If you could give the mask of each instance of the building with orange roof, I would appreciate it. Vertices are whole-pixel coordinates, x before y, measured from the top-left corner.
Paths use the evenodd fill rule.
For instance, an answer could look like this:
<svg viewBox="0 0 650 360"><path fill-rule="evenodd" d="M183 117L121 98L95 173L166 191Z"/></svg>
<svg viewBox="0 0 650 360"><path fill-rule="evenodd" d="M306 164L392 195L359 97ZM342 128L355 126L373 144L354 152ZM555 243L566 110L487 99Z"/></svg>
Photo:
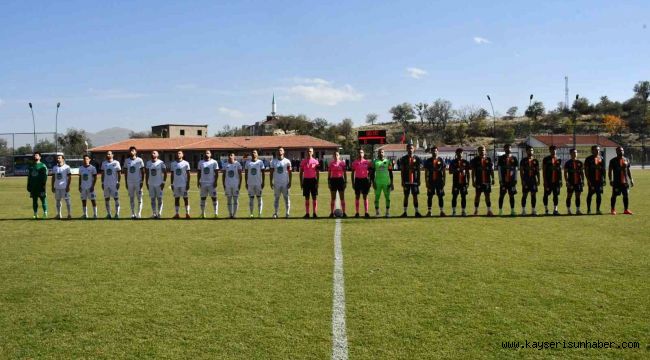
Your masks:
<svg viewBox="0 0 650 360"><path fill-rule="evenodd" d="M212 150L213 158L224 161L232 150L239 159L249 156L252 150L257 149L261 158L270 159L281 145L285 150L285 157L290 160L299 160L305 157L308 148L313 146L316 158L324 158L340 148L339 144L307 135L285 135L283 136L246 136L224 137L185 137L163 138L149 138L129 139L114 143L95 147L89 150L96 159L103 159L107 151L112 151L116 160L123 162L128 155L129 147L134 146L138 149L139 156L146 161L150 158L151 151L158 150L161 160L168 163L175 159L177 150L183 150L185 158L195 169L205 150Z"/></svg>

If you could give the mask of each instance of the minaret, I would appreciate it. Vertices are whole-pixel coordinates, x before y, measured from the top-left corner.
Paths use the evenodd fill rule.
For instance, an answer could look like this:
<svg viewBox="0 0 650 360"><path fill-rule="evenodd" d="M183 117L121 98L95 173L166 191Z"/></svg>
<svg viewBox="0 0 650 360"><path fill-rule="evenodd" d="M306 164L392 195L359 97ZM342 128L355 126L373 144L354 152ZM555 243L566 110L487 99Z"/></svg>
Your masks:
<svg viewBox="0 0 650 360"><path fill-rule="evenodd" d="M276 104L274 94L273 92L272 105L272 110L271 114L274 118L276 115Z"/></svg>

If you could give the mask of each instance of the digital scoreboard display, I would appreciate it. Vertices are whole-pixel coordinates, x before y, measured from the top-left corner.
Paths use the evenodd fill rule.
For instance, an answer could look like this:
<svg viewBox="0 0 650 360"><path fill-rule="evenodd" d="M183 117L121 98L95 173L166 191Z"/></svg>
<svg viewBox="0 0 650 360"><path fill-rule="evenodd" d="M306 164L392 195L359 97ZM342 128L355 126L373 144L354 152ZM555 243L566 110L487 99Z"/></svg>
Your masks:
<svg viewBox="0 0 650 360"><path fill-rule="evenodd" d="M358 132L358 141L360 145L386 144L386 130L363 130Z"/></svg>

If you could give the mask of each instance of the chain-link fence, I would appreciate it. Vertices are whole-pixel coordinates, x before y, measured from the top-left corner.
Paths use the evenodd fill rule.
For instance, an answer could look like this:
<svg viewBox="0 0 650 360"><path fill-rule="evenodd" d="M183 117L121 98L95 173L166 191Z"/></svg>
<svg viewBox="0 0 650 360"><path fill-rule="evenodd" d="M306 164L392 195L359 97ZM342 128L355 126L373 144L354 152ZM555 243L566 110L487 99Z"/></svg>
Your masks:
<svg viewBox="0 0 650 360"><path fill-rule="evenodd" d="M0 133L0 166L4 167L5 174L8 176L15 175L25 175L29 164L31 160L31 155L35 150L44 153L43 160L50 168L54 163L57 150L61 151L56 145L54 132L39 132L35 133ZM34 148L34 142L37 146Z"/></svg>
<svg viewBox="0 0 650 360"><path fill-rule="evenodd" d="M639 166L643 168L647 168L650 169L650 143L646 146L633 146L625 147L625 156L629 159L633 166Z"/></svg>

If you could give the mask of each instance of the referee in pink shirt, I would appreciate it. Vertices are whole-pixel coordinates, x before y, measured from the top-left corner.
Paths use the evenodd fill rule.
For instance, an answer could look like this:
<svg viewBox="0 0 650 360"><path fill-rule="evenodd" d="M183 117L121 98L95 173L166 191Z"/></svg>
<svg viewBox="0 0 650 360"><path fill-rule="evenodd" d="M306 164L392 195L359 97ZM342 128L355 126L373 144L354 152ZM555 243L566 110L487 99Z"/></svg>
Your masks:
<svg viewBox="0 0 650 360"><path fill-rule="evenodd" d="M330 218L334 217L335 202L338 191L340 199L342 211L342 217L347 217L346 212L346 206L344 194L347 183L346 162L340 159L340 153L335 150L334 158L330 163L328 167L328 182L331 194L330 209Z"/></svg>
<svg viewBox="0 0 650 360"><path fill-rule="evenodd" d="M300 178L300 184L303 191L303 195L305 198L305 214L302 218L309 218L309 200L311 195L312 200L313 212L312 217L317 219L317 199L318 193L319 173L318 169L319 161L313 157L314 151L311 146L308 150L308 156L301 161L299 174Z"/></svg>

